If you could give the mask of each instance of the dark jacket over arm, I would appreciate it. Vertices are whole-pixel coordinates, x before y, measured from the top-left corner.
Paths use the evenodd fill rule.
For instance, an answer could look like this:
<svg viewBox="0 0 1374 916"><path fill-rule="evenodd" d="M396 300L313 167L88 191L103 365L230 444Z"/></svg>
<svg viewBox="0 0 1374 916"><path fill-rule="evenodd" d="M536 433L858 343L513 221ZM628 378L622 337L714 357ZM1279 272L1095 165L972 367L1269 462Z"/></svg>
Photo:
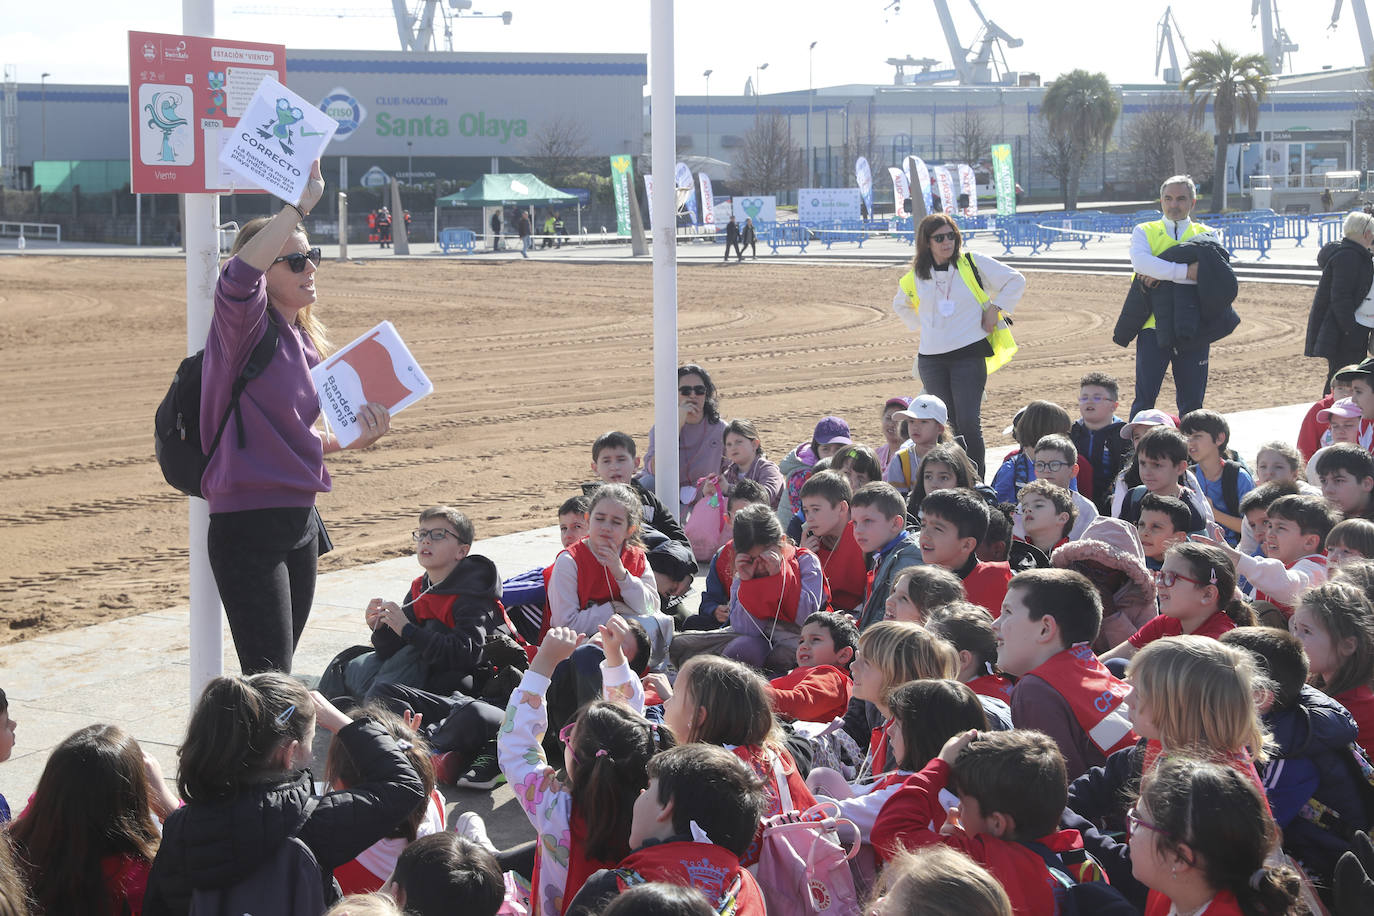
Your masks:
<svg viewBox="0 0 1374 916"><path fill-rule="evenodd" d="M1232 305L1239 289L1227 250L1211 239L1199 237L1171 247L1157 256L1163 260L1178 263L1198 264L1198 279L1196 285L1161 281L1148 288L1137 275L1134 279L1113 334L1113 341L1126 347L1139 333L1151 314L1155 316L1158 340L1161 346L1173 349L1185 349L1217 341L1231 334L1241 322Z"/></svg>

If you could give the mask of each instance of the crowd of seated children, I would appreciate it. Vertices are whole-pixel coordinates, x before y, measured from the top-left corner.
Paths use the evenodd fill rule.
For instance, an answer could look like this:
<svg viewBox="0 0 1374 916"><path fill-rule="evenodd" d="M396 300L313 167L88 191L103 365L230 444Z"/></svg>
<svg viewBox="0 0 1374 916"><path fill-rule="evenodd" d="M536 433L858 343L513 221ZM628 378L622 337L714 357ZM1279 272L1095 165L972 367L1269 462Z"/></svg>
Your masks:
<svg viewBox="0 0 1374 916"><path fill-rule="evenodd" d="M552 562L548 566L529 569L502 581L502 599L512 634L532 645L537 643L545 626L548 581L552 574ZM591 499L583 493L563 501L557 512L561 549L567 549L587 534L587 512Z"/></svg>
<svg viewBox="0 0 1374 916"><path fill-rule="evenodd" d="M697 613L684 621L682 629L688 631L714 630L729 625L729 601L734 575L735 553L732 539L723 545L706 565L706 576ZM760 485L753 481L741 480L727 501L727 513L733 530L733 519L740 509L752 504L767 505L766 493Z"/></svg>
<svg viewBox="0 0 1374 916"><path fill-rule="evenodd" d="M681 634L669 648L673 661L678 666L697 653L714 652L760 667L786 672L793 664L801 627L809 616L828 603L820 562L810 551L795 546L784 534L776 516L765 506L750 505L736 512L732 528L735 561L730 596L729 627L722 630Z"/></svg>
<svg viewBox="0 0 1374 916"><path fill-rule="evenodd" d="M958 664L956 677L986 701L993 700L1002 705L994 707L984 704L991 714L993 710L1009 724L1013 682L997 670L996 663L998 651L997 638L992 619L983 609L964 601L956 601L935 609L926 621L927 628L935 635L950 643L957 653Z"/></svg>
<svg viewBox="0 0 1374 916"><path fill-rule="evenodd" d="M1165 555L1170 547L1187 540L1188 527L1191 523L1191 512L1184 502L1176 498L1147 493L1142 502L1140 515L1136 527L1147 570L1155 571L1162 568Z"/></svg>
<svg viewBox="0 0 1374 916"><path fill-rule="evenodd" d="M999 502L1015 502L1022 486L1037 478L1034 466L1036 448L1041 438L1053 435L1068 437L1071 427L1070 416L1061 406L1048 401L1033 401L1016 414L1011 434L1020 447L1007 456L994 475L992 485ZM1081 487L1092 489L1092 468L1086 460L1076 464Z"/></svg>
<svg viewBox="0 0 1374 916"><path fill-rule="evenodd" d="M1319 411L1318 416L1327 422L1329 443L1316 451L1306 463L1305 474L1308 481L1314 483L1318 481L1316 470L1317 462L1322 454L1333 445L1345 443L1365 448L1360 439L1362 416L1359 406L1351 398L1338 401L1329 408Z"/></svg>
<svg viewBox="0 0 1374 916"><path fill-rule="evenodd" d="M1326 558L1321 552L1325 539L1336 520L1330 505L1317 497L1290 495L1275 500L1267 509L1266 557L1246 556L1219 538L1205 540L1220 547L1234 562L1238 573L1244 576L1254 589L1253 598L1256 602L1265 602L1281 613L1284 621L1291 616L1301 591L1326 580ZM1271 625L1283 625L1270 609L1262 606L1256 612L1262 622Z"/></svg>
<svg viewBox="0 0 1374 916"><path fill-rule="evenodd" d="M724 453L727 464L719 479L719 488L727 498L740 481L746 479L756 482L764 488L770 508L777 509L786 482L777 464L766 458L756 427L749 419L737 418L728 423L724 436Z"/></svg>
<svg viewBox="0 0 1374 916"><path fill-rule="evenodd" d="M1035 729L1049 735L1062 750L1069 777L1076 778L1092 766L1101 766L1111 753L1133 743L1137 739L1123 703L1131 688L1115 677L1096 658L1091 647L1101 625L1102 606L1098 590L1084 575L1070 570L1053 569L1024 571L1011 580L1000 615L994 623L998 636L998 669L1018 679L1011 703L1013 724L1018 728Z"/></svg>
<svg viewBox="0 0 1374 916"><path fill-rule="evenodd" d="M887 467L898 450L908 437L903 426L903 419L896 416L897 412L906 409L913 399L902 396L896 396L886 399L881 414L881 429L884 441L875 450L875 455L882 466Z"/></svg>
<svg viewBox="0 0 1374 916"><path fill-rule="evenodd" d="M400 604L377 597L370 600L364 618L372 633L370 651L348 650L327 667L318 687L330 698L347 697L360 702L375 685L395 683L441 693L462 689L475 692L473 678L481 661L487 636L502 622L499 603L502 596L502 583L495 564L485 556L470 553L475 528L464 514L445 505L422 510L412 536L416 544L416 558L423 571L412 583Z"/></svg>
<svg viewBox="0 0 1374 916"><path fill-rule="evenodd" d="M849 508L855 540L868 559L869 575L861 611L858 616L860 632L883 619L886 612L886 602L898 572L906 567L922 563L922 553L917 536L906 528L907 506L899 492L890 484L880 482L867 485L855 494Z"/></svg>
<svg viewBox="0 0 1374 916"><path fill-rule="evenodd" d="M1325 543L1325 551L1328 563L1328 576L1332 575L1340 566L1353 560L1366 560L1374 558L1374 522L1359 518L1340 520L1328 533Z"/></svg>
<svg viewBox="0 0 1374 916"><path fill-rule="evenodd" d="M1170 415L1155 409L1142 411L1122 428L1122 435L1132 444L1124 468L1114 484L1112 494L1111 515L1121 518L1129 492L1142 484L1139 466L1138 446L1147 433L1161 427L1177 431L1177 420ZM1199 516L1205 520L1210 518L1211 506L1200 493L1200 486L1191 470L1186 470L1177 479L1183 499L1194 507ZM1186 457L1186 444L1183 453Z"/></svg>
<svg viewBox="0 0 1374 916"><path fill-rule="evenodd" d="M1117 517L1134 525L1138 520L1141 500L1147 492L1181 499L1193 509L1189 533L1204 531L1207 519L1196 503L1206 498L1178 482L1185 473L1190 473L1188 465L1188 445L1182 434L1175 429L1161 425L1151 429L1140 438L1135 448L1135 462L1142 483L1129 490Z"/></svg>
<svg viewBox="0 0 1374 916"><path fill-rule="evenodd" d="M761 888L743 862L767 807L766 783L733 753L706 743L689 743L655 755L647 764L648 785L634 803L629 837L630 853L613 866L591 874L576 894L566 912L574 916L593 916L602 912L606 903L634 887L656 881L704 892L713 914L722 906L741 916L765 916L767 910Z"/></svg>
<svg viewBox="0 0 1374 916"><path fill-rule="evenodd" d="M795 656L796 666L792 671L770 681L767 691L775 713L784 718L812 722L829 722L838 717L843 717L849 705L853 684L849 668L859 644L858 630L846 615L827 611L821 611L811 615L802 626Z"/></svg>
<svg viewBox="0 0 1374 916"><path fill-rule="evenodd" d="M1191 412L1182 418L1179 429L1185 437L1188 456L1192 462L1190 468L1196 476L1203 496L1211 504L1214 521L1224 529L1227 541L1233 546L1238 545L1242 524L1241 501L1256 485L1248 468L1240 462L1227 457L1231 430L1225 418L1215 411L1200 409Z"/></svg>
<svg viewBox="0 0 1374 916"><path fill-rule="evenodd" d="M786 482L777 510L780 521L786 523L800 506L800 490L813 471L818 461L830 458L845 446L853 444L848 423L840 417L828 416L821 419L815 426L811 441L797 444L778 466Z"/></svg>
<svg viewBox="0 0 1374 916"><path fill-rule="evenodd" d="M1354 830L1368 830L1371 815L1358 782L1359 767L1351 749L1359 729L1346 708L1306 683L1310 671L1302 642L1285 630L1258 626L1237 628L1220 637L1223 643L1245 649L1254 655L1259 668L1271 683L1259 701L1262 723L1274 740L1267 750L1268 760L1259 771L1273 817L1282 831L1283 849L1300 862L1320 886L1330 887L1339 855L1350 849Z"/></svg>
<svg viewBox="0 0 1374 916"><path fill-rule="evenodd" d="M1321 447L1332 444L1326 420L1317 419L1321 411L1330 408L1337 401L1351 398L1353 393L1352 382L1359 370L1358 365L1348 365L1336 371L1331 380L1331 390L1308 409L1301 423L1296 442L1296 447L1304 462L1310 459Z"/></svg>
<svg viewBox="0 0 1374 916"><path fill-rule="evenodd" d="M819 801L835 801L840 814L855 824L864 843L870 843L874 822L886 802L910 776L924 768L938 753L948 739L969 729L988 731L988 723L980 700L965 684L953 679L928 678L908 681L888 691L887 703L891 718L886 732L893 765L890 770L856 782L846 782L834 771L816 767L807 778Z"/></svg>
<svg viewBox="0 0 1374 916"><path fill-rule="evenodd" d="M883 479L892 484L903 494L907 494L915 483L920 464L933 447L949 441L947 407L941 399L931 394L923 394L909 400L909 404L893 413L894 421L900 424L901 434L904 440L887 461Z"/></svg>
<svg viewBox="0 0 1374 916"><path fill-rule="evenodd" d="M1015 540L1013 520L1016 508L1014 504L1000 504L988 506L988 532L980 542L975 554L981 562L1008 562L1014 573L1027 568L1042 568L1042 558L1037 550Z"/></svg>
<svg viewBox="0 0 1374 916"><path fill-rule="evenodd" d="M943 567L932 565L915 565L899 570L894 579L885 607L884 619L921 624L925 624L932 613L944 606L966 598L963 583L956 575Z"/></svg>
<svg viewBox="0 0 1374 916"><path fill-rule="evenodd" d="M1306 480L1306 472L1302 455L1290 444L1280 441L1270 441L1262 444L1257 451L1253 476L1257 486L1273 482L1294 482L1299 486L1299 491L1309 495L1320 495L1320 487Z"/></svg>
<svg viewBox="0 0 1374 916"><path fill-rule="evenodd" d="M1096 506L1099 513L1110 514L1113 487L1124 466L1130 447L1129 437L1122 434L1125 422L1114 415L1120 399L1117 379L1100 372L1090 372L1080 379L1078 402L1080 417L1072 423L1069 435L1080 456L1086 459L1092 470L1091 486L1084 493ZM1080 483L1079 489L1082 493L1085 489Z"/></svg>
<svg viewBox="0 0 1374 916"><path fill-rule="evenodd" d="M634 437L623 432L611 431L598 437L593 443L591 469L598 481L583 484L583 494L589 496L603 484L616 484L629 487L641 503L640 519L643 524L658 531L670 539L689 543L675 513L666 509L652 489L644 486L636 476L639 466Z"/></svg>
<svg viewBox="0 0 1374 916"><path fill-rule="evenodd" d="M1057 547L1068 542L1077 517L1077 509L1069 490L1043 479L1037 479L1023 486L1018 496L1017 518L1022 532L1018 539L1035 547L1048 558Z"/></svg>
<svg viewBox="0 0 1374 916"><path fill-rule="evenodd" d="M1043 436L1035 445L1033 469L1037 480L1045 480L1069 491L1077 513L1069 534L1070 539L1081 537L1086 528L1100 513L1090 498L1076 490L1080 456L1076 447L1069 437L1058 435Z"/></svg>
<svg viewBox="0 0 1374 916"><path fill-rule="evenodd" d="M1138 739L1112 753L1103 764L1093 766L1071 782L1064 824L1083 831L1093 852L1107 871L1112 883L1138 905L1144 903L1145 891L1132 877L1130 849L1110 839L1127 825L1130 792L1143 781L1148 781L1161 762L1179 754L1190 754L1231 766L1258 789L1261 785L1256 766L1266 762L1268 736L1260 721L1255 699L1258 690L1268 685L1248 652L1206 637L1182 636L1159 639L1141 650L1129 663L1129 711ZM1087 830L1088 825L1104 828L1105 834Z"/></svg>
<svg viewBox="0 0 1374 916"><path fill-rule="evenodd" d="M1157 614L1154 579L1145 562L1136 527L1118 519L1099 517L1089 528L1084 537L1059 547L1051 558L1051 567L1076 571L1087 577L1098 591L1102 617L1099 631L1092 641L1095 651L1102 652L1124 640Z"/></svg>
<svg viewBox="0 0 1374 916"><path fill-rule="evenodd" d="M1059 912L1047 854L1064 871L1063 855L1081 851L1084 845L1078 831L1058 828L1067 795L1065 759L1050 737L1035 731L1020 730L987 733L970 730L949 738L937 756L893 794L879 814L871 834L876 853L887 861L901 848L911 849L940 844L962 851L988 869L1006 891L1015 912L1042 914ZM946 790L957 794L958 804L946 812L940 796ZM1102 907L1098 912L1116 912Z"/></svg>
<svg viewBox="0 0 1374 916"><path fill-rule="evenodd" d="M697 655L681 668L664 709L664 723L682 744L697 743L722 746L746 763L765 784L766 799L763 817L771 817L783 812L808 809L816 803L783 739L769 700L766 680L746 665L715 655ZM761 822L740 861L748 867L758 860L762 831Z"/></svg>
<svg viewBox="0 0 1374 916"><path fill-rule="evenodd" d="M955 488L973 489L981 485L976 466L960 446L951 442L935 446L923 459L917 473L917 478L906 499L907 522L910 527L919 528L921 523L920 506L928 494L944 489Z"/></svg>
<svg viewBox="0 0 1374 916"><path fill-rule="evenodd" d="M1000 612L1007 585L1012 577L1010 567L1006 562L982 562L976 557L976 548L986 533L988 521L988 508L986 502L973 492L963 489L946 489L930 494L921 503L922 524L919 541L923 562L950 570L960 577L969 601L985 608L994 616Z"/></svg>
<svg viewBox="0 0 1374 916"><path fill-rule="evenodd" d="M608 657L604 674L604 693L622 701L598 701L585 706L558 735L563 747L562 768L549 765L542 742L547 728L546 695L556 666L570 657L582 638L575 630L558 626L548 632L511 700L497 745L501 767L538 836L531 899L534 914L559 915L584 882L596 869L613 867L628 854L632 808L639 793L647 784L645 773L650 757L673 744L674 732L650 722L641 715L642 699L634 689L638 684L622 657ZM602 638L614 636L609 629Z"/></svg>
<svg viewBox="0 0 1374 916"><path fill-rule="evenodd" d="M1374 609L1360 588L1339 579L1305 591L1289 623L1291 632L1300 640L1306 653L1312 684L1346 708L1352 715L1359 729L1357 742L1367 755L1374 751L1374 666Z"/></svg>
<svg viewBox="0 0 1374 916"><path fill-rule="evenodd" d="M864 445L853 445L842 449L831 458L830 469L843 475L855 492L869 483L882 480L882 470L873 452Z"/></svg>
<svg viewBox="0 0 1374 916"><path fill-rule="evenodd" d="M1183 541L1169 548L1162 568L1154 574L1159 615L1146 623L1126 640L1100 657L1104 663L1116 659L1128 660L1147 645L1160 638L1182 635L1195 635L1216 638L1238 626L1250 626L1256 623L1253 612L1244 600L1236 597L1236 570L1229 557L1218 547Z"/></svg>
<svg viewBox="0 0 1374 916"><path fill-rule="evenodd" d="M815 473L801 489L801 504L805 519L796 543L816 555L820 562L823 576L833 607L847 613L857 610L863 605L867 586L867 571L863 552L854 536L854 526L849 514L854 491L843 475L828 470Z"/></svg>
<svg viewBox="0 0 1374 916"><path fill-rule="evenodd" d="M1370 496L1374 488L1374 459L1369 452L1359 446L1347 443L1329 446L1317 460L1318 483L1321 488L1323 498L1347 518L1369 518L1374 516L1374 497Z"/></svg>
<svg viewBox="0 0 1374 916"><path fill-rule="evenodd" d="M1300 494L1299 485L1293 481L1272 481L1258 486L1242 500L1241 509L1244 520L1241 539L1237 549L1242 553L1254 556L1265 556L1268 531L1268 506L1280 497Z"/></svg>

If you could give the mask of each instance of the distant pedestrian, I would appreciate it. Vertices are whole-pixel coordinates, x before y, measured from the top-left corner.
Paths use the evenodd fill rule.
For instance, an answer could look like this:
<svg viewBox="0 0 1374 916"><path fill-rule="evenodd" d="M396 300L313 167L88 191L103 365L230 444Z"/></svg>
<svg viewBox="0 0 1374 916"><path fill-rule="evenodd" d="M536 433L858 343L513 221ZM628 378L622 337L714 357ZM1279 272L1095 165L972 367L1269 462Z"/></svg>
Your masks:
<svg viewBox="0 0 1374 916"><path fill-rule="evenodd" d="M541 248L550 248L554 246L555 226L555 217L550 211L544 222L543 229L543 237L540 244Z"/></svg>
<svg viewBox="0 0 1374 916"><path fill-rule="evenodd" d="M517 225L517 231L521 241L521 249L522 257L528 258L528 250L530 249L532 240L532 227L528 211L520 210Z"/></svg>
<svg viewBox="0 0 1374 916"><path fill-rule="evenodd" d="M740 252L740 230L737 222L732 213L726 227L726 237L725 244L724 261L728 262L733 247L742 259L742 252Z"/></svg>
<svg viewBox="0 0 1374 916"><path fill-rule="evenodd" d="M502 210L498 208L493 211L490 221L490 226L493 237L493 251L500 250L502 246Z"/></svg>
<svg viewBox="0 0 1374 916"><path fill-rule="evenodd" d="M392 239L392 219L389 209L384 207L380 210L377 223L379 238L379 247L386 248L390 246Z"/></svg>
<svg viewBox="0 0 1374 916"><path fill-rule="evenodd" d="M561 248L567 236L566 226L560 211L554 211L554 233L557 237L557 242L556 247Z"/></svg>
<svg viewBox="0 0 1374 916"><path fill-rule="evenodd" d="M756 233L751 218L746 218L741 237L739 248L739 260L742 261L744 247L749 247L751 250L751 259L756 259Z"/></svg>

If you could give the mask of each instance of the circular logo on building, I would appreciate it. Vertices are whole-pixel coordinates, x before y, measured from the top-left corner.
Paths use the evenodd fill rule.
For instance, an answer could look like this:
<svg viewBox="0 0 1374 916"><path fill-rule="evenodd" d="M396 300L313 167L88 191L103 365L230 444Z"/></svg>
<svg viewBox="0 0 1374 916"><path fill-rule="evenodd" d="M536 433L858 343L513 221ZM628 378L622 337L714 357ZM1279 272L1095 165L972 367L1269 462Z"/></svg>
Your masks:
<svg viewBox="0 0 1374 916"><path fill-rule="evenodd" d="M344 139L359 128L366 116L366 112L362 104L345 89L340 87L333 90L322 100L319 106L321 110L338 122L338 128L333 139Z"/></svg>

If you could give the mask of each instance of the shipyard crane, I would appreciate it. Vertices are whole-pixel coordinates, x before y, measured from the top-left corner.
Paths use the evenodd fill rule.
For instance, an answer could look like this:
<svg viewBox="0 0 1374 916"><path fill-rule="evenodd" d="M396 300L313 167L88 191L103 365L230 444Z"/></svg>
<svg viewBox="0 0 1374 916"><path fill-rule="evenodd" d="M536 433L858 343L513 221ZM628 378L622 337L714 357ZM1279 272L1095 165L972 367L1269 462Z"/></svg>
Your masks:
<svg viewBox="0 0 1374 916"><path fill-rule="evenodd" d="M985 16L975 0L968 1L983 24L968 47L964 47L960 42L950 9L948 0L934 0L936 11L961 85L992 84L992 69L998 69L999 75L1007 73L1008 69L1002 47L1015 48L1022 46L1023 41L1012 36ZM976 54L973 49L976 44L978 48Z"/></svg>
<svg viewBox="0 0 1374 916"><path fill-rule="evenodd" d="M1162 57L1167 46L1169 66L1163 69L1163 78L1166 83L1177 86L1182 82L1182 72L1179 65L1179 59L1175 46L1175 36L1183 50L1185 64L1191 58L1182 31L1170 6L1166 9L1157 26L1157 43L1155 75L1160 77Z"/></svg>
<svg viewBox="0 0 1374 916"><path fill-rule="evenodd" d="M1369 66L1374 53L1374 32L1371 32L1371 24L1367 8L1364 0L1351 0L1350 5L1354 15L1361 45L1362 61L1362 66ZM1336 29L1344 0L1335 0L1335 4L1328 29Z"/></svg>
<svg viewBox="0 0 1374 916"><path fill-rule="evenodd" d="M894 85L905 85L908 81L905 68L914 67L920 67L920 73L928 73L939 61L933 58L923 58L917 59L909 55L904 58L888 58L885 63L895 67Z"/></svg>
<svg viewBox="0 0 1374 916"><path fill-rule="evenodd" d="M1280 21L1277 0L1252 0L1252 28L1255 17L1259 17L1264 56L1269 65L1270 73L1276 75L1285 71L1285 56L1300 49L1298 44L1292 41Z"/></svg>
<svg viewBox="0 0 1374 916"><path fill-rule="evenodd" d="M436 18L443 24L443 50L453 51L453 23L455 19L499 19L509 26L514 15L509 11L488 14L472 10L472 0L414 0L409 8L406 0L391 0L392 12L356 6L343 8L317 7L306 7L293 11L290 15L329 18L394 18L402 51L424 53L441 50L436 33ZM249 15L283 15L280 6L248 6L235 8L234 12Z"/></svg>

